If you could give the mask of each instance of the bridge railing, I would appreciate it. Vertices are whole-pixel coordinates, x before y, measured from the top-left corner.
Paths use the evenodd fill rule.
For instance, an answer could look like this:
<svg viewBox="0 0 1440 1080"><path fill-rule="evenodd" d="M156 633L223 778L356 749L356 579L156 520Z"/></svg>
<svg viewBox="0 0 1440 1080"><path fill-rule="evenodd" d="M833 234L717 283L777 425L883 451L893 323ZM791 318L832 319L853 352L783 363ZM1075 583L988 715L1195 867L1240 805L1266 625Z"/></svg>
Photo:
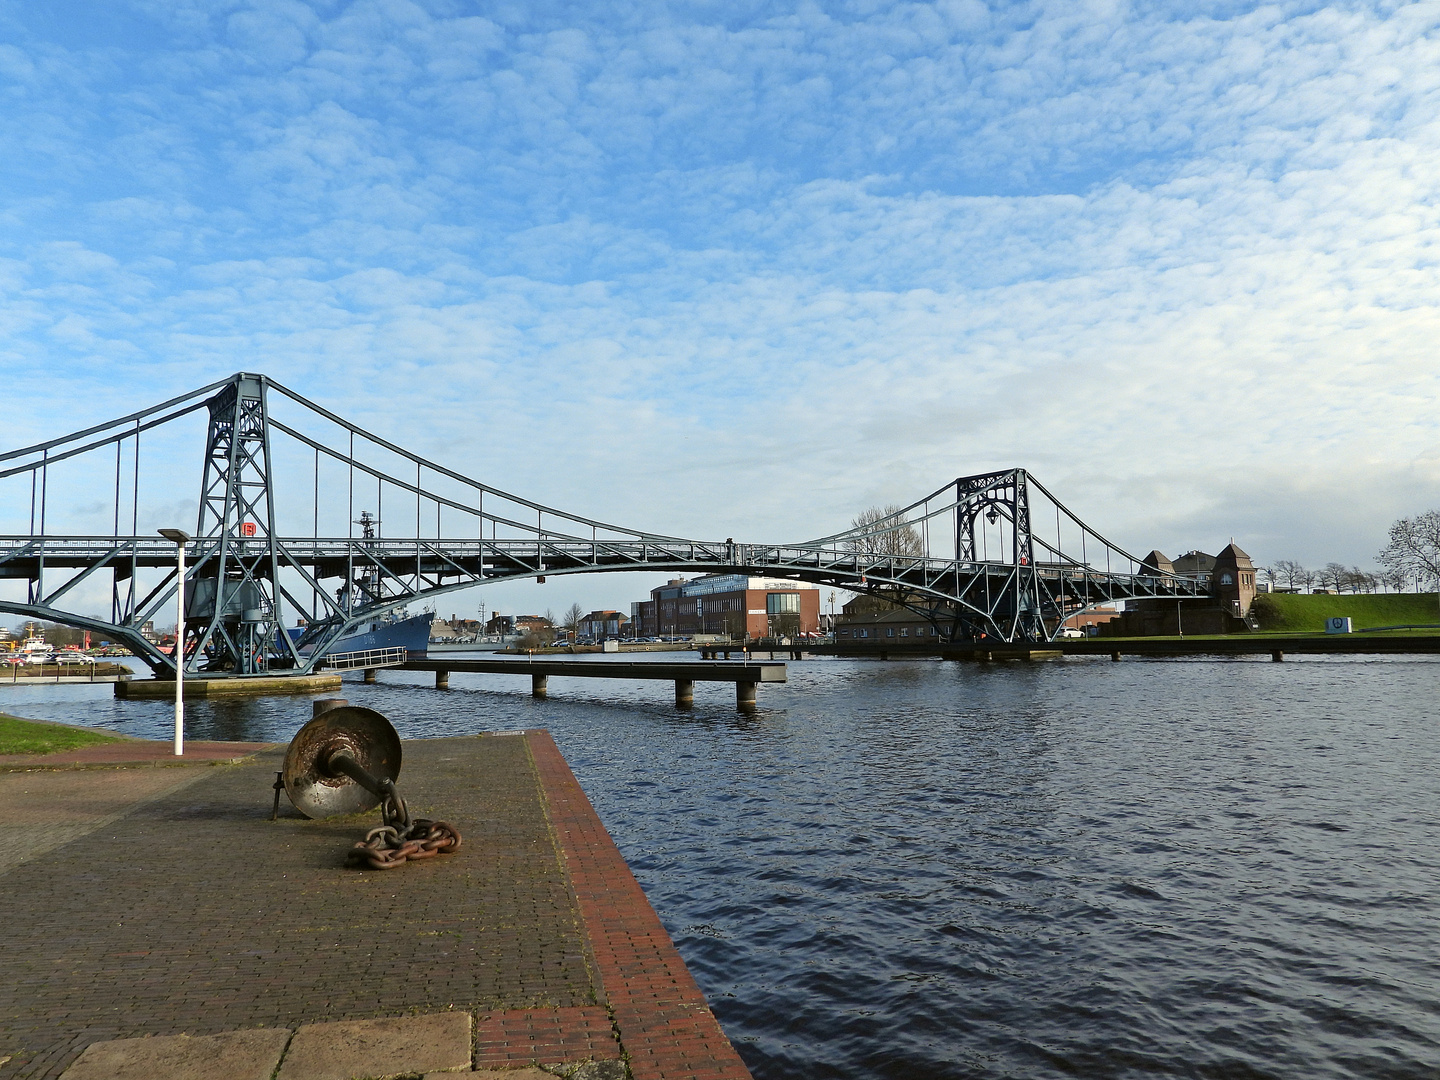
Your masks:
<svg viewBox="0 0 1440 1080"><path fill-rule="evenodd" d="M408 661L408 650L402 647L391 647L383 649L362 650L340 653L329 654L320 662L323 668L335 670L349 670L399 666Z"/></svg>

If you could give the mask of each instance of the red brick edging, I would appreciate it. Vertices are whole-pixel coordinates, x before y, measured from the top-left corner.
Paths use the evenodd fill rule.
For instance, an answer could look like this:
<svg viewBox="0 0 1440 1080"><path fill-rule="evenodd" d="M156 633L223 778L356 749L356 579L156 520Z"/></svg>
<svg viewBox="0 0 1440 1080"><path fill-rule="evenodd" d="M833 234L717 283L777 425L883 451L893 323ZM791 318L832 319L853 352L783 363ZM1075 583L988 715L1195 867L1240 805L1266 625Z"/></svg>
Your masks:
<svg viewBox="0 0 1440 1080"><path fill-rule="evenodd" d="M475 1020L475 1042L474 1065L475 1069L499 1069L525 1066L535 1062L554 1064L618 1058L619 1054L609 1013L603 1005L549 1009L509 1010L477 1013Z"/></svg>
<svg viewBox="0 0 1440 1080"><path fill-rule="evenodd" d="M751 1080L751 1074L723 1032L666 931L547 731L531 730L525 734L597 966L597 971L635 1080Z"/></svg>

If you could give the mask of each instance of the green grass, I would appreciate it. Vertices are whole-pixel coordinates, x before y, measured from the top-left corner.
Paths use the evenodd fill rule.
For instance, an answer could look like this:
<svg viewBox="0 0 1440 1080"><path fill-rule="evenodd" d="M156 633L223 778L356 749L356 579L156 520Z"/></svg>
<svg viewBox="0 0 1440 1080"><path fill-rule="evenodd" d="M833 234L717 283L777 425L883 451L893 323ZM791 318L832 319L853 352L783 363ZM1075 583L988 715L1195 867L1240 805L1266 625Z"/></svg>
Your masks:
<svg viewBox="0 0 1440 1080"><path fill-rule="evenodd" d="M1323 632L1326 618L1347 616L1353 619L1353 629L1357 631L1377 627L1410 624L1440 624L1440 604L1435 593L1407 594L1350 594L1342 595L1273 593L1258 595L1251 610L1257 616L1262 631L1296 633Z"/></svg>
<svg viewBox="0 0 1440 1080"><path fill-rule="evenodd" d="M62 726L38 723L0 714L0 755L44 754L79 748L96 744L120 741L114 737L93 732Z"/></svg>

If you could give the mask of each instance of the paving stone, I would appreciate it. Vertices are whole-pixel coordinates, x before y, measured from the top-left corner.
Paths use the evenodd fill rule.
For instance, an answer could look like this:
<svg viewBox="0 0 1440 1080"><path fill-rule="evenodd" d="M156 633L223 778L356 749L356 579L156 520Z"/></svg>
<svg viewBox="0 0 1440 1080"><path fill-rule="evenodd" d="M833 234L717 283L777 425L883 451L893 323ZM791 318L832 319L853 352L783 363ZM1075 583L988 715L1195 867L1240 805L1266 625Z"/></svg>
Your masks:
<svg viewBox="0 0 1440 1080"><path fill-rule="evenodd" d="M368 1080L426 1073L452 1073L469 1068L471 1059L471 1016L466 1012L447 1012L420 1016L337 1022L303 1026L295 1033L276 1080Z"/></svg>
<svg viewBox="0 0 1440 1080"><path fill-rule="evenodd" d="M104 824L0 875L0 905L6 928L0 983L0 1080L56 1080L94 1043L149 1037L202 1036L253 1028L317 1030L335 1022L436 1015L467 1026L446 1060L367 1060L352 1071L340 1054L363 1051L371 1022L306 1058L306 1035L281 1062L282 1080L315 1077L458 1075L530 1080L748 1080L748 1073L547 732L533 731L520 738L448 738L406 742L403 786L413 813L452 821L466 837L460 852L385 872L347 869L344 853L374 822L375 815L310 822L283 806L280 821L269 821L273 777L283 752L263 752L247 764L202 770L203 782L155 796L142 811L112 816L99 807L77 815ZM144 1080L171 1080L152 1069Z"/></svg>
<svg viewBox="0 0 1440 1080"><path fill-rule="evenodd" d="M8 826L0 835L0 873L49 852L121 818L146 803L198 782L206 776L202 769L115 768L102 770L44 771L0 771L0 818Z"/></svg>
<svg viewBox="0 0 1440 1080"><path fill-rule="evenodd" d="M557 1072L572 1064L601 1059L618 1059L621 1055L608 1009L598 1006L587 1007L483 1012L477 1015L475 1029L475 1068L514 1068L535 1063Z"/></svg>
<svg viewBox="0 0 1440 1080"><path fill-rule="evenodd" d="M270 1080L291 1036L290 1029L249 1029L199 1037L179 1036L132 1039L92 1043L63 1075L64 1080Z"/></svg>
<svg viewBox="0 0 1440 1080"><path fill-rule="evenodd" d="M381 872L347 868L345 851L378 821L378 814L319 821L303 819L282 800L280 820L271 823L272 783L284 751L263 752L252 763L195 770L203 778L0 875L0 910L5 913L5 940L0 972L0 1058L0 1080L54 1080L92 1042L143 1036L206 1035L248 1027L278 1027L419 1013L595 1005L596 992L574 903L547 822L525 739L458 737L405 742L401 786L414 813L452 821L465 837L459 852Z"/></svg>

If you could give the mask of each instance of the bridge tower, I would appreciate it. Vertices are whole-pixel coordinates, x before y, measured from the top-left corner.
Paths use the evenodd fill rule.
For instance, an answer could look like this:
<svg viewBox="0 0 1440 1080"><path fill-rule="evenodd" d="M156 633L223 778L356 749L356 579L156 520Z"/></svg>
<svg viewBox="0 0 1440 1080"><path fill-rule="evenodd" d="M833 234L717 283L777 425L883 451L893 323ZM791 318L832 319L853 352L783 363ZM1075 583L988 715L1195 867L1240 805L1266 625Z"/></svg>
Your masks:
<svg viewBox="0 0 1440 1080"><path fill-rule="evenodd" d="M956 523L956 548L959 562L1005 566L1003 585L994 571L985 574L986 604L1008 639L1038 641L1048 639L1042 612L1042 599L1036 564L1036 547L1032 530L1028 471L1019 468L958 479L955 483ZM995 627L960 613L952 640L968 639ZM982 514L991 526L996 526L1003 550L992 552L977 543L977 522Z"/></svg>
<svg viewBox="0 0 1440 1080"><path fill-rule="evenodd" d="M275 530L275 510L270 483L271 461L265 380L260 375L240 374L208 401L209 427L196 534L198 553L187 581L186 670L193 673L209 651L207 667L245 675L266 672L273 650L290 651L284 631L279 574L280 559Z"/></svg>

